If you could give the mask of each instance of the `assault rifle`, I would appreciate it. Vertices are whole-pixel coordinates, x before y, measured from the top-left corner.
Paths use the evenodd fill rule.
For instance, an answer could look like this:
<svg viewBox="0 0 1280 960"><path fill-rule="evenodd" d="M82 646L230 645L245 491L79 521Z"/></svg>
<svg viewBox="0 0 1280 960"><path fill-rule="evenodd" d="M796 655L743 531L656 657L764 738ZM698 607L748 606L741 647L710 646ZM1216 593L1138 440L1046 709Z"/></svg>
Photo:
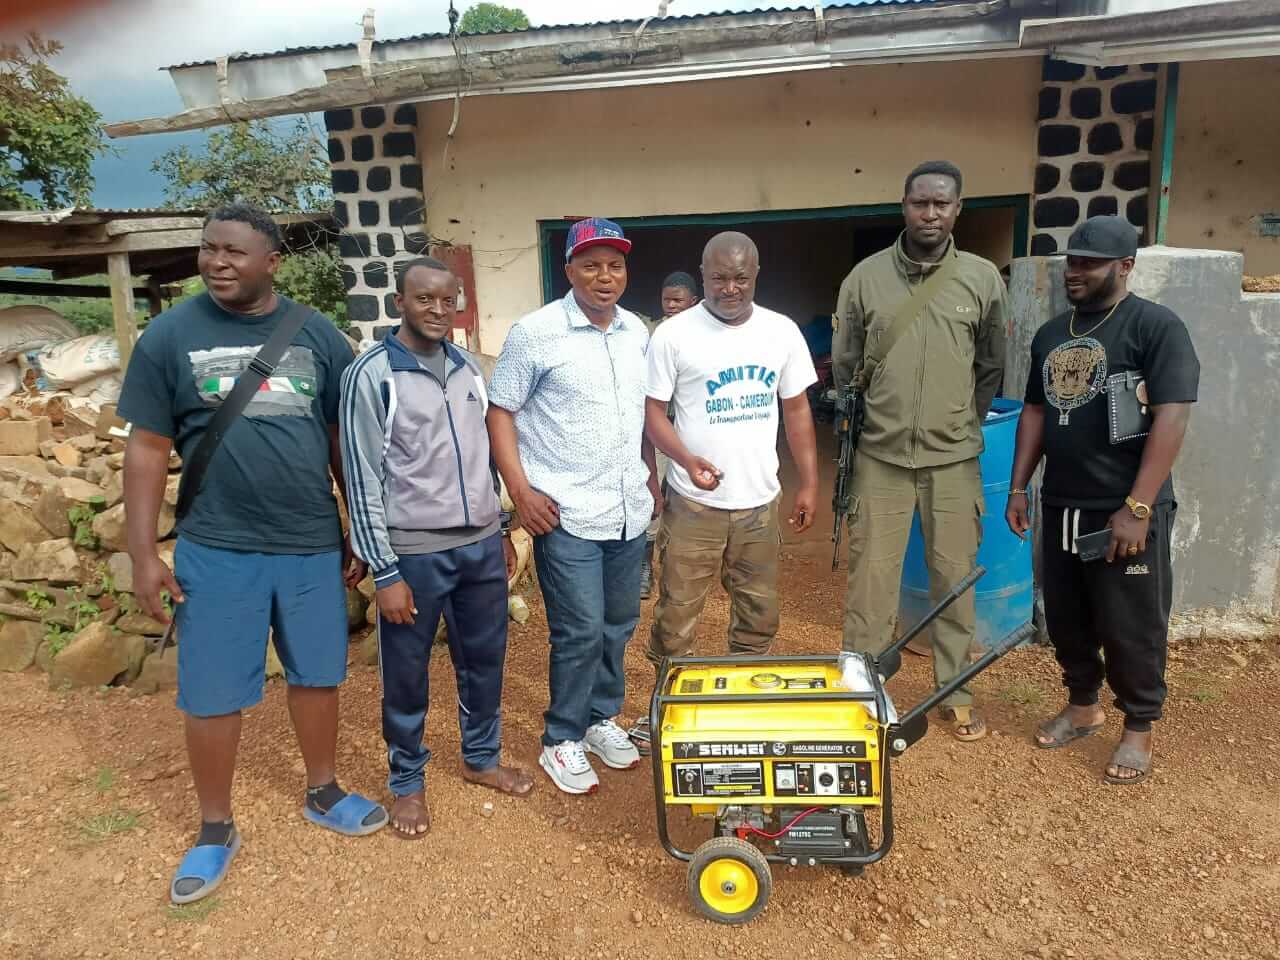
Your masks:
<svg viewBox="0 0 1280 960"><path fill-rule="evenodd" d="M855 454L865 415L865 405L863 395L854 382L838 389L835 402L835 434L838 446L837 468L832 505L834 514L832 571L838 569L842 534L845 517L849 510L851 473Z"/></svg>

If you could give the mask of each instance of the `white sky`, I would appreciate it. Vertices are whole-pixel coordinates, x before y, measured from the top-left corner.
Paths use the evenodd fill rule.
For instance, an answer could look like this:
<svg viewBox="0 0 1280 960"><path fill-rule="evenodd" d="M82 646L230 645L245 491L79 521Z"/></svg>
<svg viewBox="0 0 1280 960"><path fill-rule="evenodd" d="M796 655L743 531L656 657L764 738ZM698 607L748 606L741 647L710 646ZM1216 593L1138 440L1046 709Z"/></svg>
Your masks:
<svg viewBox="0 0 1280 960"><path fill-rule="evenodd" d="M109 121L173 114L183 107L163 66L207 59L235 52L270 52L288 47L353 42L361 36L361 19L366 8L375 8L376 33L380 39L447 31L448 0L100 0L61 22L7 26L0 38L11 39L30 26L63 42L65 50L52 64ZM149 169L155 157L179 144L200 145L203 133L143 137L115 142L116 154L97 161L95 203L104 206L151 206L160 202L163 184ZM522 8L534 26L645 17L657 13L658 0L508 0L504 5ZM670 0L669 15L747 10L792 4L785 0ZM460 12L473 0L455 0Z"/></svg>

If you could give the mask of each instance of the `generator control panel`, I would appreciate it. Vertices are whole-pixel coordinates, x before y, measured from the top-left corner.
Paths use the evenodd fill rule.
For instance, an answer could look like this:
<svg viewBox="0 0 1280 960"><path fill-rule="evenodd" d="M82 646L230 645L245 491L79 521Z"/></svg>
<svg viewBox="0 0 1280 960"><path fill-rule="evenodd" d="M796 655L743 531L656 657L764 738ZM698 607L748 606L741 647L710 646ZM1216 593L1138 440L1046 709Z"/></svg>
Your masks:
<svg viewBox="0 0 1280 960"><path fill-rule="evenodd" d="M753 803L816 806L877 805L880 801L883 755L881 743L884 727L876 717L876 703L846 695L835 663L781 662L766 668L728 662L681 668L673 673L659 724L659 753L667 802L697 806L731 803Z"/></svg>

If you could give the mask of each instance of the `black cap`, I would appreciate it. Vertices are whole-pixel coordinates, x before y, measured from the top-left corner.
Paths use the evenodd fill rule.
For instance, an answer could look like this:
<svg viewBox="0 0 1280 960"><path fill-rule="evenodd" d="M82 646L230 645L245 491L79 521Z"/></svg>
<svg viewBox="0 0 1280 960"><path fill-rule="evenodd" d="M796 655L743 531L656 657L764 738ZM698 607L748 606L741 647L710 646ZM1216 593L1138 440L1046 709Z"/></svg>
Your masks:
<svg viewBox="0 0 1280 960"><path fill-rule="evenodd" d="M1138 232L1127 220L1117 216L1095 216L1076 227L1069 239L1066 255L1111 260L1137 256Z"/></svg>

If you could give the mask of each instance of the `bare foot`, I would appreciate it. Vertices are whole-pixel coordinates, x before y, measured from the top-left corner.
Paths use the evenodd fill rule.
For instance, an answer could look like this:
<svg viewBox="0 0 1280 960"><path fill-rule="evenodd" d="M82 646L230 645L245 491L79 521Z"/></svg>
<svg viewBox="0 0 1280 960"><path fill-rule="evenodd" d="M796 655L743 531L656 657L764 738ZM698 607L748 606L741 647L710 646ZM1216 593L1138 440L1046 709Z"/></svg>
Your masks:
<svg viewBox="0 0 1280 960"><path fill-rule="evenodd" d="M391 824L396 835L404 839L421 839L429 832L431 824L430 814L425 800L425 791L418 792L396 798L390 809Z"/></svg>
<svg viewBox="0 0 1280 960"><path fill-rule="evenodd" d="M1100 704L1081 706L1068 704L1053 720L1042 723L1036 734L1036 743L1042 747L1051 747L1088 734L1077 732L1087 730L1091 732L1105 723L1105 713ZM1048 731L1060 726L1067 726L1074 729L1074 736L1065 737ZM1065 718L1066 724L1061 724L1058 718Z"/></svg>
<svg viewBox="0 0 1280 960"><path fill-rule="evenodd" d="M463 769L463 777L466 781L491 788L508 795L520 797L526 796L532 791L533 779L522 768L497 765L485 771L475 770L464 764Z"/></svg>
<svg viewBox="0 0 1280 960"><path fill-rule="evenodd" d="M1144 779L1150 772L1150 761L1153 737L1151 731L1139 732L1125 729L1112 761L1106 768L1106 775L1110 780L1122 783ZM1122 752L1129 755L1122 757Z"/></svg>

